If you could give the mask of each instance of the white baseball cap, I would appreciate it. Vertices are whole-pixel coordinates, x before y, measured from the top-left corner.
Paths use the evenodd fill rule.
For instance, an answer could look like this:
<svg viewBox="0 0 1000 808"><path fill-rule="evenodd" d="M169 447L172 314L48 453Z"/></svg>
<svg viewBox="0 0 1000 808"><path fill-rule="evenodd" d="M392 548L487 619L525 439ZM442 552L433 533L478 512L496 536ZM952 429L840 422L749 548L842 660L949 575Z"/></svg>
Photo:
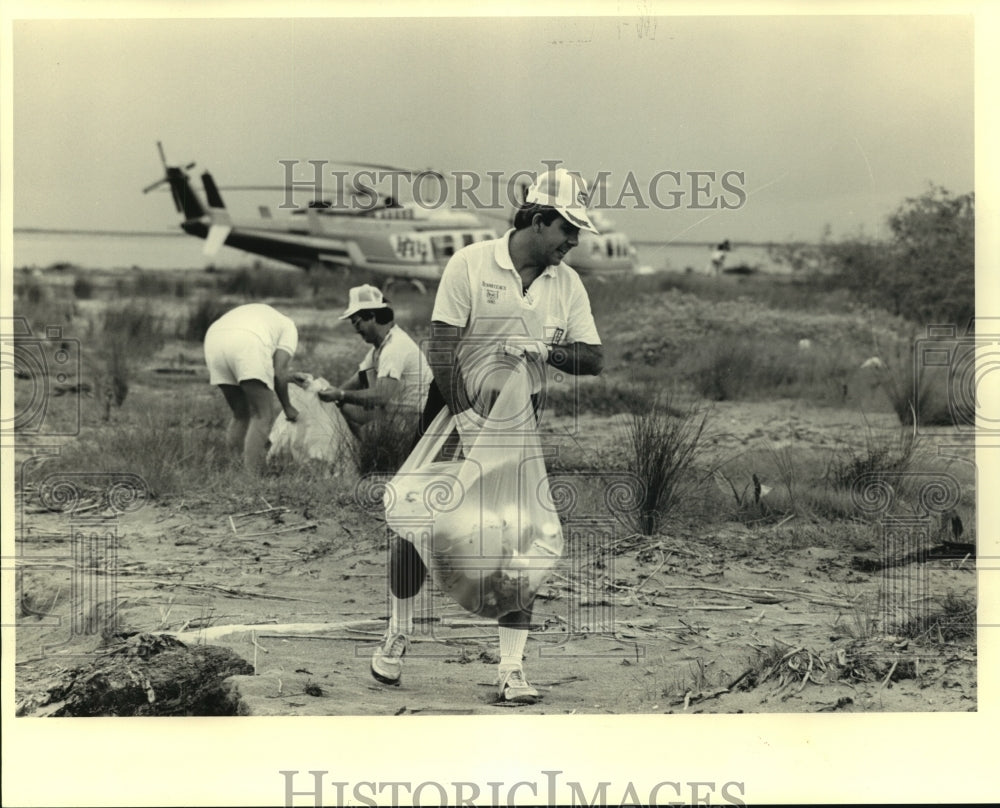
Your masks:
<svg viewBox="0 0 1000 808"><path fill-rule="evenodd" d="M586 182L579 176L562 167L539 174L527 191L525 201L530 204L538 204L553 207L568 221L577 227L598 233L587 213L587 205L589 201L589 194Z"/></svg>
<svg viewBox="0 0 1000 808"><path fill-rule="evenodd" d="M387 308L388 304L384 301L382 293L378 288L371 285L366 284L349 289L349 303L347 309L338 319L343 320L348 319L360 310L378 309Z"/></svg>

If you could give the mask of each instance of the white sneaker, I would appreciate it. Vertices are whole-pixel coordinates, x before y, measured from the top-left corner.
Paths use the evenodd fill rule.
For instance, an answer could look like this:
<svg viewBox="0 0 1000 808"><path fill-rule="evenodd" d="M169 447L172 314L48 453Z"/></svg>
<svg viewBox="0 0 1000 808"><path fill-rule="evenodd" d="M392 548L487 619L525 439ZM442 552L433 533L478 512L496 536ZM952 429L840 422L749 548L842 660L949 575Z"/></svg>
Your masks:
<svg viewBox="0 0 1000 808"><path fill-rule="evenodd" d="M506 670L501 670L499 674L498 691L498 697L500 701L511 703L532 704L538 700L539 692L527 682L521 667L514 667Z"/></svg>
<svg viewBox="0 0 1000 808"><path fill-rule="evenodd" d="M387 635L382 645L377 648L373 654L370 668L372 676L381 683L391 685L399 685L401 678L402 659L408 649L409 641L406 635L400 633L392 635Z"/></svg>

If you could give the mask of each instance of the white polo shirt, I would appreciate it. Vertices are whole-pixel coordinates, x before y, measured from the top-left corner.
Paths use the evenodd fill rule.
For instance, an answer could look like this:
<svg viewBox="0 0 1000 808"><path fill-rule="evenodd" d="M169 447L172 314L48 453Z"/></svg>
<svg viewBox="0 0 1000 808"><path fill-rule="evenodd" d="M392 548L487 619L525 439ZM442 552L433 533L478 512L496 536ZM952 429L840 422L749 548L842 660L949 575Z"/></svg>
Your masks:
<svg viewBox="0 0 1000 808"><path fill-rule="evenodd" d="M509 241L513 228L498 239L474 243L456 252L444 268L431 319L464 329L458 349L458 359L470 396L482 390L499 390L512 368L511 360L500 352L500 345L508 338L539 339L550 345L578 342L600 344L586 289L575 270L564 262L546 268L524 294L520 275L515 268L509 252ZM533 393L541 388L541 378L534 378Z"/></svg>
<svg viewBox="0 0 1000 808"><path fill-rule="evenodd" d="M403 386L398 403L421 412L423 408L432 374L425 356L414 340L402 329L397 325L393 325L377 349L373 345L359 365L359 372L365 375L368 381L369 388L373 388L378 378L389 378L399 380Z"/></svg>
<svg viewBox="0 0 1000 808"><path fill-rule="evenodd" d="M238 306L223 315L210 326L212 331L238 331L245 332L248 338L255 338L261 342L269 355L280 348L293 357L297 349L298 339L297 329L292 319L266 304L252 303Z"/></svg>

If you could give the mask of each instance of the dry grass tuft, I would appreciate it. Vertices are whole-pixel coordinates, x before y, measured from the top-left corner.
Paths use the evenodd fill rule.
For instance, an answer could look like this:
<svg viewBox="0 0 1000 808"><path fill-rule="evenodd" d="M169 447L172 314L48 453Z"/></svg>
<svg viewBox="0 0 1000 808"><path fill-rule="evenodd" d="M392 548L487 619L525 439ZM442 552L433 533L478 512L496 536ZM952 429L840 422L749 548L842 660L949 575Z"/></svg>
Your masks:
<svg viewBox="0 0 1000 808"><path fill-rule="evenodd" d="M649 410L633 414L625 430L625 437L633 472L642 484L642 494L635 513L635 529L645 535L654 535L660 520L677 504L690 482L689 473L701 453L700 443L708 417L692 406L685 410L678 410L663 395L653 395L650 400Z"/></svg>

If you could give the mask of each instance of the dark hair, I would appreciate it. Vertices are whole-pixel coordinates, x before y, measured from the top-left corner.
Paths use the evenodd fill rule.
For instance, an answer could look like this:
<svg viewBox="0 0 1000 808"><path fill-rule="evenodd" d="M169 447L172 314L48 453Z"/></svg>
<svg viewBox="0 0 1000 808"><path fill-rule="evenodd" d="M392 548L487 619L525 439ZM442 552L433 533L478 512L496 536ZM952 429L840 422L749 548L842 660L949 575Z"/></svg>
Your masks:
<svg viewBox="0 0 1000 808"><path fill-rule="evenodd" d="M515 213L513 225L516 230L524 229L530 226L534 218L535 214L542 214L542 224L548 225L561 215L554 207L543 205L536 203L523 203Z"/></svg>
<svg viewBox="0 0 1000 808"><path fill-rule="evenodd" d="M383 308L368 310L363 310L361 314L368 315L364 319L369 319L373 316L376 323L382 325L392 322L394 318L394 313L392 308L388 306Z"/></svg>

